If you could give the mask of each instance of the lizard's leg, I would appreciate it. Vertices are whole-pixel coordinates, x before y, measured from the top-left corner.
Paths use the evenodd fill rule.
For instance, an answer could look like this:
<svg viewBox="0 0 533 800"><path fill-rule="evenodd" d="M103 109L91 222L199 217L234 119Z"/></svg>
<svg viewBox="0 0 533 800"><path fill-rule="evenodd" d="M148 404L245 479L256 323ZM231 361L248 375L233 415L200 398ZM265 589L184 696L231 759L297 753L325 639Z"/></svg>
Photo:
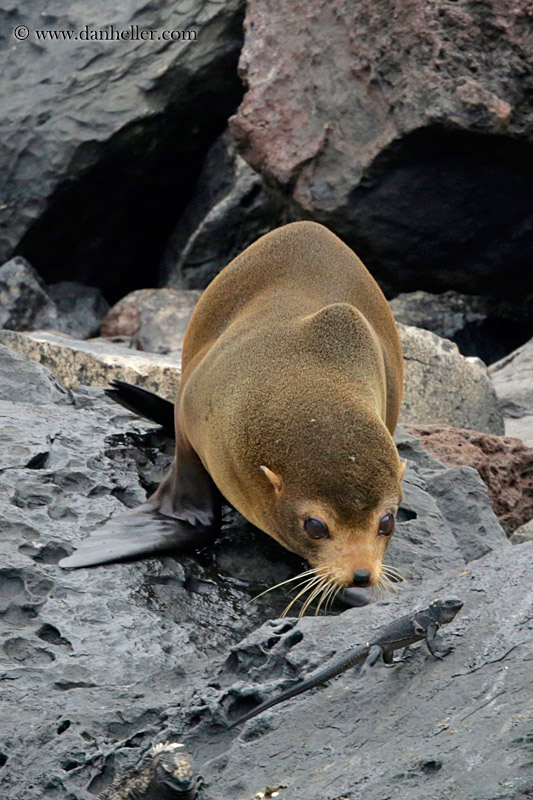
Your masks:
<svg viewBox="0 0 533 800"><path fill-rule="evenodd" d="M384 651L380 645L372 645L369 650L368 654L360 670L359 675L362 676L366 675L370 669L383 655Z"/></svg>
<svg viewBox="0 0 533 800"><path fill-rule="evenodd" d="M404 657L408 650L408 647L404 648L403 649L401 658L394 659L393 655L394 651L384 651L383 655L383 659L384 665L388 668L394 667L398 664L403 663L407 663L408 659Z"/></svg>
<svg viewBox="0 0 533 800"><path fill-rule="evenodd" d="M452 652L454 648L450 647L442 649L437 648L435 643L436 641L436 636L439 626L435 621L428 626L425 640L430 654L437 659L441 660L446 656Z"/></svg>

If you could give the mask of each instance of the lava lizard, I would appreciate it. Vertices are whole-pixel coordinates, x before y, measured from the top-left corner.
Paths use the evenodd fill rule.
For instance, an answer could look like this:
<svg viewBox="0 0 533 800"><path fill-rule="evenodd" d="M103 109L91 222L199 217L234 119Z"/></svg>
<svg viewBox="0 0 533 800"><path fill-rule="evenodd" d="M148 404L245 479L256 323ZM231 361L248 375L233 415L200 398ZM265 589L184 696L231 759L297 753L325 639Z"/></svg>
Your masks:
<svg viewBox="0 0 533 800"><path fill-rule="evenodd" d="M230 729L242 724L267 709L315 687L327 682L349 668L362 663L360 674L365 674L381 657L387 666L398 662L393 660L393 651L406 647L420 640L425 640L429 651L435 658L443 659L453 648L440 651L435 647L436 633L441 626L452 621L463 606L463 602L457 599L446 600L435 600L425 609L403 616L384 627L373 639L362 646L352 650L342 658L313 676L306 679L261 704L229 725Z"/></svg>

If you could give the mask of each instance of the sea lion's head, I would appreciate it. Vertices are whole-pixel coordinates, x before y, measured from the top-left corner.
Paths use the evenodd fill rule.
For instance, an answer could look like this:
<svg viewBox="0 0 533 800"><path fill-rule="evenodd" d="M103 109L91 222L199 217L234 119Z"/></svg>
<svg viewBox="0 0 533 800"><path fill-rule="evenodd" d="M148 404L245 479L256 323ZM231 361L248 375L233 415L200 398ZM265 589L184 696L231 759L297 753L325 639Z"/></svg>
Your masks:
<svg viewBox="0 0 533 800"><path fill-rule="evenodd" d="M364 409L355 414L349 410L330 407L322 419L317 415L275 437L270 462L257 465L262 481L262 500L257 524L285 547L306 559L317 577L322 577L328 586L365 587L384 583L383 559L394 531L396 517L402 497L401 482L405 469L388 430L373 411Z"/></svg>

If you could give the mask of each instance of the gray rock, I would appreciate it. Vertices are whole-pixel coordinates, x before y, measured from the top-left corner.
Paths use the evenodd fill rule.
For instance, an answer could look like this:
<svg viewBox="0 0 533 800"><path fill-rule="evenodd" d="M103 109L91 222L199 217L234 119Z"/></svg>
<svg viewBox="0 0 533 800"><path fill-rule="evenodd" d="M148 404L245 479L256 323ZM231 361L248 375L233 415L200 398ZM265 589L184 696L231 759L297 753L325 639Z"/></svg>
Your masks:
<svg viewBox="0 0 533 800"><path fill-rule="evenodd" d="M71 281L64 281L48 286L48 294L56 306L59 315L57 329L77 339L86 339L97 334L102 320L110 309L98 288L87 286Z"/></svg>
<svg viewBox="0 0 533 800"><path fill-rule="evenodd" d="M171 355L181 361L183 342L189 320L202 293L199 291L164 288L138 290L127 295L110 310L103 322L101 328L102 335L109 338L120 336L129 337L137 348L143 351Z"/></svg>
<svg viewBox="0 0 533 800"><path fill-rule="evenodd" d="M533 447L533 338L530 341L490 367L490 374L498 398L500 410L505 418L505 425L506 435L522 439L525 444Z"/></svg>
<svg viewBox="0 0 533 800"><path fill-rule="evenodd" d="M52 402L63 404L72 402L68 393L55 379L51 372L43 366L20 355L4 345L0 343L0 400L38 405Z"/></svg>
<svg viewBox="0 0 533 800"><path fill-rule="evenodd" d="M477 559L499 546L505 547L506 535L491 506L487 487L475 468L462 466L448 469L437 474L429 482L429 489L437 501L440 510L449 525L466 562Z"/></svg>
<svg viewBox="0 0 533 800"><path fill-rule="evenodd" d="M41 328L58 328L58 323L57 307L48 294L45 284L30 263L18 255L0 267L0 328L21 331L33 330Z"/></svg>
<svg viewBox="0 0 533 800"><path fill-rule="evenodd" d="M487 368L479 358L463 357L455 344L428 331L400 324L398 328L404 357L404 391L400 417L400 422L414 425L428 423L445 424L498 434L504 433L503 421Z"/></svg>
<svg viewBox="0 0 533 800"><path fill-rule="evenodd" d="M33 264L47 283L72 279L100 287L111 302L146 283L146 274L156 275L166 236L172 231L192 191L207 150L225 126L243 93L236 69L242 38L243 0L218 0L214 2L171 0L163 4L121 0L111 5L104 0L66 6L51 2L38 7L29 0L5 6L6 42L0 57L2 71L0 137L0 168L7 178L0 217L0 258L7 259L15 250ZM86 40L70 41L37 38L36 30L70 31ZM112 25L115 36L124 30L126 38L112 41L88 37L84 31L110 33ZM21 24L29 29L29 39L17 42L11 31ZM164 32L179 31L179 39L164 38ZM140 31L155 31L149 40L140 38Z"/></svg>
<svg viewBox="0 0 533 800"><path fill-rule="evenodd" d="M236 153L234 144L227 132L217 141L208 155L190 205L169 240L163 262L162 271L169 286L189 288L205 288L227 263L255 240L280 224L280 215L275 203L269 196L259 175Z"/></svg>

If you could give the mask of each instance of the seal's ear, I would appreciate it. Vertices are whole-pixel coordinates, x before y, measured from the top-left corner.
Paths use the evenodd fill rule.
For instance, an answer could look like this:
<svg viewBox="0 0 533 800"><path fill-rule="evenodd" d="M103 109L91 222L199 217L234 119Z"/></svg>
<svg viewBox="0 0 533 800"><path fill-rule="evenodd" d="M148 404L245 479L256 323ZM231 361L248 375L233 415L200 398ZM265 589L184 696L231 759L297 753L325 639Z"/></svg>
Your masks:
<svg viewBox="0 0 533 800"><path fill-rule="evenodd" d="M407 464L407 460L401 460L400 465L400 480L403 479L406 470Z"/></svg>
<svg viewBox="0 0 533 800"><path fill-rule="evenodd" d="M283 483L281 476L277 474L264 465L263 465L258 468L264 473L271 483L277 493L280 493L282 489Z"/></svg>

